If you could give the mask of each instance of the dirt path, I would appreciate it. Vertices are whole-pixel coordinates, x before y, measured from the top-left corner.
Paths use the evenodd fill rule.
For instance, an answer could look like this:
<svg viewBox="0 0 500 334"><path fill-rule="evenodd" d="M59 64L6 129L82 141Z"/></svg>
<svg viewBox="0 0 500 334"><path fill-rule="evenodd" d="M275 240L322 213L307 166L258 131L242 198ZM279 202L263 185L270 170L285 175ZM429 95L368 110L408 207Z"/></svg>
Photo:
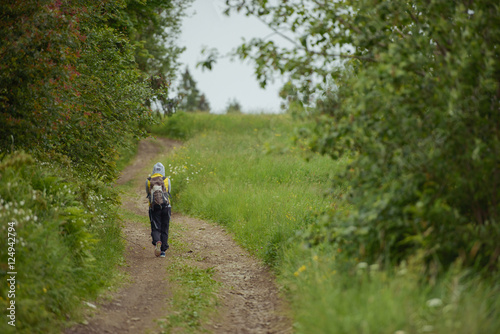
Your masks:
<svg viewBox="0 0 500 334"><path fill-rule="evenodd" d="M231 236L220 226L174 213L172 217L172 226L180 225L182 232L175 235L189 248L188 252L170 247L166 259L156 258L153 254L149 227L140 222L126 222L123 227L127 242L126 261L127 265L125 271L130 276L130 282L113 294L109 300L99 303L94 315L81 324L67 330L65 334L90 333L161 333L156 320L166 317L173 310L169 309L173 287L169 284L167 267L170 260L178 256L191 265L195 265L201 268L211 268L215 270L214 279L222 283L218 298L220 305L214 317L202 327L212 333L292 333L292 328L285 304L280 297L273 277L265 267L234 242ZM181 143L159 138L155 141L150 139L140 142L138 154L133 163L126 168L117 183L123 184L133 180L135 194L122 203L124 208L137 214L147 216L147 204L144 194L144 168L148 166L157 153L159 147L166 151L174 149Z"/></svg>

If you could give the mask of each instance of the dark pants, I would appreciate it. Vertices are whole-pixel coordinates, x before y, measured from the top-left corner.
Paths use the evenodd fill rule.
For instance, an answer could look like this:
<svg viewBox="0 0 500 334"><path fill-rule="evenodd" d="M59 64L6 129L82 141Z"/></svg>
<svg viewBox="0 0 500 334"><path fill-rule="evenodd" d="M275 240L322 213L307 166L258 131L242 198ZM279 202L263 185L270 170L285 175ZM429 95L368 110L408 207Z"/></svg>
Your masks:
<svg viewBox="0 0 500 334"><path fill-rule="evenodd" d="M161 251L165 251L169 248L168 241L169 225L171 213L171 208L163 205L161 209L152 210L150 207L149 211L149 215L151 224L151 228L152 244L155 245L160 240L162 244L161 247Z"/></svg>

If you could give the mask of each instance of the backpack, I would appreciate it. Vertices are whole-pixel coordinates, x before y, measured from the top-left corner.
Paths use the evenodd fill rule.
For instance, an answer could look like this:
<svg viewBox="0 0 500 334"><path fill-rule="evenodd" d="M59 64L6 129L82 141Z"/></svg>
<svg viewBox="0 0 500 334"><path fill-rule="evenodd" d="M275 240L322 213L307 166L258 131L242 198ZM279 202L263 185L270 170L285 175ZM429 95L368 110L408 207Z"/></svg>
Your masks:
<svg viewBox="0 0 500 334"><path fill-rule="evenodd" d="M164 180L167 178L160 176L158 176L153 178L149 177L148 179L150 182L150 190L149 197L152 209L161 209L162 204L169 205L169 194L165 186Z"/></svg>

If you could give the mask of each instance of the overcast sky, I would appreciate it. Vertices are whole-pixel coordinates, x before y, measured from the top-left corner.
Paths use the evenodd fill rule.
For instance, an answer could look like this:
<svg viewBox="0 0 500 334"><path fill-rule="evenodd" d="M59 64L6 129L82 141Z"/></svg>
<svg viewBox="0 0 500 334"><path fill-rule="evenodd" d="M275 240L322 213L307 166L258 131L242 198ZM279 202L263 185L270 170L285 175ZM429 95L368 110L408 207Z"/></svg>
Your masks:
<svg viewBox="0 0 500 334"><path fill-rule="evenodd" d="M212 111L218 113L224 111L230 99L236 99L242 106L243 112L280 112L280 99L278 95L279 90L283 83L281 80L267 86L266 89L261 89L254 75L252 65L248 63L243 63L239 60L220 59L210 72L196 67L196 63L202 59L201 51L203 46L210 48L217 48L220 54L225 54L241 44L243 36L248 40L253 37L267 37L273 32L256 18L233 14L229 17L222 14L224 7L224 0L196 0L188 11L188 17L184 19L179 44L187 48L180 58L182 72L187 64L200 92L204 93L209 101Z"/></svg>

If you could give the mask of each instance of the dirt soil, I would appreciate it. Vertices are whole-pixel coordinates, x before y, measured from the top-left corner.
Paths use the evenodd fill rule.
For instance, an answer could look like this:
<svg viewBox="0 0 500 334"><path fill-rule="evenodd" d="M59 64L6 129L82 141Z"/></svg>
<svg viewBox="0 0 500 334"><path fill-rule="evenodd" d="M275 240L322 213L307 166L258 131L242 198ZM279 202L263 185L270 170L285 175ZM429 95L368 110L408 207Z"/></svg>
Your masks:
<svg viewBox="0 0 500 334"><path fill-rule="evenodd" d="M181 243L187 246L188 251L170 247L165 258L154 257L149 227L139 222L124 222L123 233L127 240L125 257L127 265L124 270L131 280L106 299L89 306L88 317L82 323L68 329L65 334L94 333L161 333L157 321L176 311L171 309L172 289L167 268L170 259L180 257L189 264L204 268L212 267L215 271L213 278L222 283L218 296L219 304L214 316L203 325L203 330L214 333L292 333L292 324L287 305L280 295L273 276L265 266L237 244L225 229L217 225L177 213L173 213L171 223L179 225L180 232L170 237L180 238ZM132 180L136 194L127 198L122 205L126 209L140 215L147 216L147 204L144 187L144 169L158 153L159 146L166 153L182 144L168 139L158 138L144 140L140 143L138 153L133 163L124 170L117 183L123 184Z"/></svg>

